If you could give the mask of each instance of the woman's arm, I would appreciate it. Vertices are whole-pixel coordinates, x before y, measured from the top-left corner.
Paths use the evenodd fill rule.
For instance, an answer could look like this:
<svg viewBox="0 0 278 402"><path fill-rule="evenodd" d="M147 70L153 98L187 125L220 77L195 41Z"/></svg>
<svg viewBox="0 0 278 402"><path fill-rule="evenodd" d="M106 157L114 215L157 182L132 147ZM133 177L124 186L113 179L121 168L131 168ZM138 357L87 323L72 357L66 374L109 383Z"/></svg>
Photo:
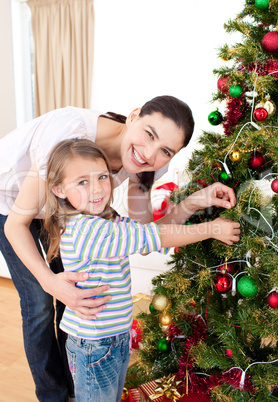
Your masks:
<svg viewBox="0 0 278 402"><path fill-rule="evenodd" d="M128 191L128 207L129 217L141 223L147 223L153 221L152 209L151 202L150 191L144 192L142 190L139 183L132 182L129 178Z"/></svg>
<svg viewBox="0 0 278 402"><path fill-rule="evenodd" d="M50 294L68 306L73 310L82 318L94 318L96 313L104 309L104 304L112 298L108 296L102 298L92 299L91 298L108 290L110 286L105 286L89 290L78 289L75 285L76 282L88 279L87 276L81 273L72 273L66 272L54 274L39 253L37 249L33 238L29 230L30 223L37 215L42 208L45 202L45 182L40 176L36 167L34 164L25 179L19 193L7 219L5 227L5 233L9 241L20 259L36 278L46 292Z"/></svg>
<svg viewBox="0 0 278 402"><path fill-rule="evenodd" d="M156 223L164 223L162 224L174 223L183 224L188 219L197 211L203 209L208 208L212 206L220 207L229 209L235 206L236 202L234 191L229 187L221 183L217 182L213 184L196 192L189 196L184 200L174 207L171 212L162 218L156 221Z"/></svg>

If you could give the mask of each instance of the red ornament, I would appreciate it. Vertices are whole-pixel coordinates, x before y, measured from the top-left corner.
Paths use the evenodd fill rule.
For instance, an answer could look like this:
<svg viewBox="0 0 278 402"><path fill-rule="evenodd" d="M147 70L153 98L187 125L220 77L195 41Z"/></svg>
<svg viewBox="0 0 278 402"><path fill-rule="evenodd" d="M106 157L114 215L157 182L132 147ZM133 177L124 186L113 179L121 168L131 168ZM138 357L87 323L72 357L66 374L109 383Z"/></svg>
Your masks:
<svg viewBox="0 0 278 402"><path fill-rule="evenodd" d="M174 253L179 253L180 252L180 248L179 247L175 247L174 249Z"/></svg>
<svg viewBox="0 0 278 402"><path fill-rule="evenodd" d="M197 179L196 182L200 187L204 188L208 186L208 184L205 180L201 179Z"/></svg>
<svg viewBox="0 0 278 402"><path fill-rule="evenodd" d="M131 327L134 332L133 331L134 336L132 338L132 348L137 349L139 349L139 343L142 342L142 329L138 321L134 319L133 320L132 327Z"/></svg>
<svg viewBox="0 0 278 402"><path fill-rule="evenodd" d="M226 356L232 359L233 359L233 354L231 350L229 349L227 349L226 352Z"/></svg>
<svg viewBox="0 0 278 402"><path fill-rule="evenodd" d="M265 51L269 53L274 53L278 52L278 32L276 31L271 31L264 35L263 39L262 40L262 46Z"/></svg>
<svg viewBox="0 0 278 402"><path fill-rule="evenodd" d="M225 274L217 274L215 278L214 279L214 286L216 291L222 294L222 293L226 293L229 292L232 286L232 279L229 275Z"/></svg>
<svg viewBox="0 0 278 402"><path fill-rule="evenodd" d="M271 184L271 188L273 192L278 193L278 179L274 179Z"/></svg>
<svg viewBox="0 0 278 402"><path fill-rule="evenodd" d="M224 94L228 94L229 86L227 83L229 79L229 77L227 76L223 76L225 77L220 77L217 82L217 86L218 90Z"/></svg>
<svg viewBox="0 0 278 402"><path fill-rule="evenodd" d="M213 167L212 168L217 171L221 171L223 167L223 165L221 163L217 162L213 165Z"/></svg>
<svg viewBox="0 0 278 402"><path fill-rule="evenodd" d="M225 263L223 264L218 267L218 271L219 271L223 274L228 273L232 275L233 275L235 271L234 267L232 263Z"/></svg>
<svg viewBox="0 0 278 402"><path fill-rule="evenodd" d="M192 307L195 307L196 306L196 302L192 299L190 299L190 303Z"/></svg>
<svg viewBox="0 0 278 402"><path fill-rule="evenodd" d="M278 309L278 294L276 290L275 290L271 292L270 292L267 298L267 303L268 301L269 306L275 309Z"/></svg>
<svg viewBox="0 0 278 402"><path fill-rule="evenodd" d="M267 110L262 107L258 107L260 108L255 109L253 113L253 116L256 121L263 121L267 119L268 115L268 114Z"/></svg>
<svg viewBox="0 0 278 402"><path fill-rule="evenodd" d="M248 162L248 166L253 170L258 171L260 171L265 163L265 159L264 155L260 152L256 151L254 151L254 153L250 158Z"/></svg>

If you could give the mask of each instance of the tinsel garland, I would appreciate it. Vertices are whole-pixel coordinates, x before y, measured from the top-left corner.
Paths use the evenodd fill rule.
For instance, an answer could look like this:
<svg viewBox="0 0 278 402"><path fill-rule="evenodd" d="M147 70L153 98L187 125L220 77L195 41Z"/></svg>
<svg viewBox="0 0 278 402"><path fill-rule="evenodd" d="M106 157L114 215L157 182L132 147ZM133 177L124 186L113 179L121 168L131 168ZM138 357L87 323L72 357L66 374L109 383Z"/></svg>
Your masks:
<svg viewBox="0 0 278 402"><path fill-rule="evenodd" d="M259 62L255 64L253 63L247 66L243 64L242 65L238 67L238 70L242 72L250 72L254 71L255 72L260 76L264 76L270 74L275 78L278 78L278 60L276 59L268 59L264 62Z"/></svg>
<svg viewBox="0 0 278 402"><path fill-rule="evenodd" d="M227 107L225 111L225 121L223 122L223 126L224 132L227 137L233 135L232 127L235 127L239 122L241 118L243 118L246 105L246 101L244 95L240 96L242 97L237 98L233 98L229 96L228 95L227 103Z"/></svg>

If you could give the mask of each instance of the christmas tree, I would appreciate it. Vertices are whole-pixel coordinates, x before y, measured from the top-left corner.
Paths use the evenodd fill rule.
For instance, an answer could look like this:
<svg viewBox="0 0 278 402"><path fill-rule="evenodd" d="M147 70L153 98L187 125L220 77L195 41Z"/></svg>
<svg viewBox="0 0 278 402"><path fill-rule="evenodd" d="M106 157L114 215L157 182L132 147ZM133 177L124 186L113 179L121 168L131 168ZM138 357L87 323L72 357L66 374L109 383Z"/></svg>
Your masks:
<svg viewBox="0 0 278 402"><path fill-rule="evenodd" d="M205 132L199 137L200 148L194 151L186 169L190 179L188 185L172 194L172 200L176 203L203 187L219 181L233 188L237 198L237 205L229 211L213 207L193 215L186 224L199 223L221 216L241 223L241 239L231 247L217 240L210 240L175 249L167 271L153 279L154 296L150 305L150 314L141 313L138 317L143 329L143 347L139 352L138 358L140 370L151 380L175 373L182 382L182 393L206 391L213 401L278 401L278 254L278 196L278 144L277 133L278 127L276 106L278 99L278 0L246 0L242 12L224 25L226 32L241 32L242 41L231 46L225 45L220 48L218 54L224 66L214 71L217 87L211 102L217 105L208 116L211 125L222 127L221 134L214 131ZM224 113L218 110L225 104Z"/></svg>

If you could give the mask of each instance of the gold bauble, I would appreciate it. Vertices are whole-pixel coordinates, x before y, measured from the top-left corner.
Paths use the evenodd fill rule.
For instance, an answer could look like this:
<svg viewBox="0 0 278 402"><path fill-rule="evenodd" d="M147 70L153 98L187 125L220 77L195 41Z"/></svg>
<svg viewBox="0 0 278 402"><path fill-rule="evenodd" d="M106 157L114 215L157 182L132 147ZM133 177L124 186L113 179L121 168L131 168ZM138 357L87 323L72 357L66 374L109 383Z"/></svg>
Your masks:
<svg viewBox="0 0 278 402"><path fill-rule="evenodd" d="M160 294L156 294L153 296L152 303L153 307L157 310L160 311L164 311L167 307L170 301L166 295Z"/></svg>
<svg viewBox="0 0 278 402"><path fill-rule="evenodd" d="M122 396L121 397L121 401L128 401L129 399L129 392L127 388L123 388Z"/></svg>
<svg viewBox="0 0 278 402"><path fill-rule="evenodd" d="M172 307L172 302L170 299L165 309L167 311L171 309Z"/></svg>
<svg viewBox="0 0 278 402"><path fill-rule="evenodd" d="M162 326L166 326L170 325L172 321L172 317L170 313L165 313L165 312L161 314L160 314L159 318L159 322Z"/></svg>
<svg viewBox="0 0 278 402"><path fill-rule="evenodd" d="M229 159L230 157L231 161L236 162L240 160L241 156L241 152L238 150L234 150L229 154Z"/></svg>

